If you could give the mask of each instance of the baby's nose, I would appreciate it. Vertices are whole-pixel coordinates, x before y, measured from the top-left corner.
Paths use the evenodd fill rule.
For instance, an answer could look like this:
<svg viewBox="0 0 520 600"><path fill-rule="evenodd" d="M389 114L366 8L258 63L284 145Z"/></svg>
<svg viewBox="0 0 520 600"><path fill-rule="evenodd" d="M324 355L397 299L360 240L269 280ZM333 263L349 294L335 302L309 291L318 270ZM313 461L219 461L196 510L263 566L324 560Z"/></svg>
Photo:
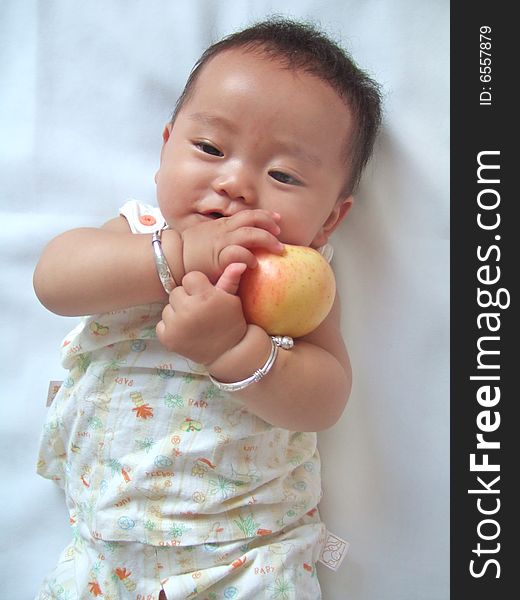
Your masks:
<svg viewBox="0 0 520 600"><path fill-rule="evenodd" d="M233 201L238 201L249 206L255 205L257 199L257 195L255 177L253 173L247 168L241 165L235 165L234 168L227 169L225 173L221 173L213 182L213 189L220 195L224 195Z"/></svg>

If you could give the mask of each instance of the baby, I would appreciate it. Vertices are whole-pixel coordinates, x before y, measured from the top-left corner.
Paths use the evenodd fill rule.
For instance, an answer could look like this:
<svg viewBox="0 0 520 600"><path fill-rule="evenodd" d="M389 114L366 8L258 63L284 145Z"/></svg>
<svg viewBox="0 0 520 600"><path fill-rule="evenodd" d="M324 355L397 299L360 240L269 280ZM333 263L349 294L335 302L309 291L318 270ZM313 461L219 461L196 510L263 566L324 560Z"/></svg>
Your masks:
<svg viewBox="0 0 520 600"><path fill-rule="evenodd" d="M281 254L284 243L311 246L330 258L329 237L347 214L363 168L369 158L381 118L378 88L338 46L312 27L275 18L229 36L207 49L196 65L164 131L159 170L155 176L158 208L130 201L121 207L119 216L97 229L76 229L58 236L45 248L34 275L35 292L48 309L62 315L87 315L62 343L63 364L70 371L51 406L42 439L38 472L64 488L74 537L39 592L38 598L113 598L152 599L283 598L321 598L315 565L326 532L316 509L321 497L320 468L315 432L332 426L343 412L351 387L350 361L341 335L339 299L321 326L292 344L245 321L237 291L243 271L256 267L255 248Z"/></svg>

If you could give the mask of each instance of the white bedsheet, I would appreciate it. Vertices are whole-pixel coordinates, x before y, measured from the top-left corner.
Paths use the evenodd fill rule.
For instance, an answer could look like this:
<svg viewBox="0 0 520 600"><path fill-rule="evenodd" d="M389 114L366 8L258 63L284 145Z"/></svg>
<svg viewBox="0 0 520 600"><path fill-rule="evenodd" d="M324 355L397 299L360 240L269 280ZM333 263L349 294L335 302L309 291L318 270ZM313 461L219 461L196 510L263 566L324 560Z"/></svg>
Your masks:
<svg viewBox="0 0 520 600"><path fill-rule="evenodd" d="M316 20L351 51L359 63L383 84L385 95L385 124L377 149L348 220L334 238L336 271L344 308L343 325L354 368L354 386L348 408L336 427L320 435L324 489L321 512L330 530L352 543L349 553L337 574L320 568L324 600L444 600L448 598L449 536L449 468L448 343L449 245L448 198L449 132L448 113L449 5L447 0L402 0L166 1L104 2L3 0L0 6L0 160L1 242L0 318L5 337L2 344L1 526L0 597L19 600L30 600L46 572L52 568L69 536L66 510L58 488L34 473L48 381L64 377L58 361L58 342L74 321L47 313L33 297L31 272L44 243L65 228L100 224L112 217L127 196L154 202L153 176L158 164L162 130L194 60L211 41L273 11Z"/></svg>

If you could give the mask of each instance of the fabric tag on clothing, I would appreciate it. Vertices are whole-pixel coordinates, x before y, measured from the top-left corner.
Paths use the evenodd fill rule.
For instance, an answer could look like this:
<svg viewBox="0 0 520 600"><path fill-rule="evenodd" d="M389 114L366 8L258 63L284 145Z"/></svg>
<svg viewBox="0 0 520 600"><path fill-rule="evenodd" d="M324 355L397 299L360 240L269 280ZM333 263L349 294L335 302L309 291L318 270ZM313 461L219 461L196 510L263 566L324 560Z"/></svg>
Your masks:
<svg viewBox="0 0 520 600"><path fill-rule="evenodd" d="M318 561L325 565L327 567L334 571L338 570L348 551L350 546L349 542L348 542L333 534L327 531L327 535Z"/></svg>
<svg viewBox="0 0 520 600"><path fill-rule="evenodd" d="M61 381L50 381L48 390L46 406L49 407L52 403L58 392L63 382Z"/></svg>

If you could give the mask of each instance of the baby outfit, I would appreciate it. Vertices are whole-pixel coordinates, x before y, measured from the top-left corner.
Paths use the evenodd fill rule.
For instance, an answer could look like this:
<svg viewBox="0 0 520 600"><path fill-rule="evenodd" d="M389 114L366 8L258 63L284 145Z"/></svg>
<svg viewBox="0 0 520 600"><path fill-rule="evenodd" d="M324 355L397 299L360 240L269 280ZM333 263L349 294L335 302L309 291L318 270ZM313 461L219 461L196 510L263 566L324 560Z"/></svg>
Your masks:
<svg viewBox="0 0 520 600"><path fill-rule="evenodd" d="M64 489L73 535L55 570L45 579L37 599L159 600L161 589L168 600L199 598L207 600L233 599L316 600L321 597L315 566L326 533L316 508L321 496L320 465L315 433L293 432L273 426L248 411L234 395L219 391L210 381L204 367L176 354L167 352L156 339L155 329L164 305L156 303L86 317L62 342L62 360L68 374L50 408L41 440L38 472ZM151 233L166 224L158 209L129 200L121 209L134 233Z"/></svg>

